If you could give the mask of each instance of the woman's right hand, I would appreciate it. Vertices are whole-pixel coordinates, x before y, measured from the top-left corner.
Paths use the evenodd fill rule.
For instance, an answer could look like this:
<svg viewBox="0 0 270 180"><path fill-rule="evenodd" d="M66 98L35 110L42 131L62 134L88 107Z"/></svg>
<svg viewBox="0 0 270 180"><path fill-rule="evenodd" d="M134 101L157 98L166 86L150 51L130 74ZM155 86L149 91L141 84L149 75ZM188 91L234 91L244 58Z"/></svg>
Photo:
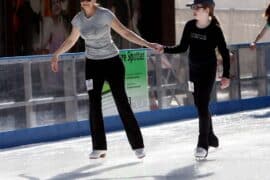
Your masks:
<svg viewBox="0 0 270 180"><path fill-rule="evenodd" d="M228 88L230 85L230 79L225 77L222 77L220 84L220 88L223 89Z"/></svg>
<svg viewBox="0 0 270 180"><path fill-rule="evenodd" d="M58 72L58 63L59 57L55 55L51 58L51 70L54 72Z"/></svg>
<svg viewBox="0 0 270 180"><path fill-rule="evenodd" d="M252 50L256 49L256 44L257 43L253 42L251 44L250 42L249 48Z"/></svg>

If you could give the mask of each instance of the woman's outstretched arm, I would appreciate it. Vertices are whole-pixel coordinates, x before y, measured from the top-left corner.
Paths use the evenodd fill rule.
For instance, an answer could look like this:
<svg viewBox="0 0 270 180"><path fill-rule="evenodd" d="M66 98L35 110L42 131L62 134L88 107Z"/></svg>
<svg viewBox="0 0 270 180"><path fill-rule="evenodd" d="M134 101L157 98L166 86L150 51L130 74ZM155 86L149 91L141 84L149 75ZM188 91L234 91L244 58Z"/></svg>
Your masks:
<svg viewBox="0 0 270 180"><path fill-rule="evenodd" d="M142 46L150 48L157 50L163 46L160 45L155 43L151 43L142 38L138 35L126 27L119 21L117 17L114 17L114 18L111 25L112 29L115 31L124 38L128 40L129 41Z"/></svg>
<svg viewBox="0 0 270 180"><path fill-rule="evenodd" d="M250 44L250 48L252 49L256 48L256 44L265 34L268 28L268 25L266 24L256 37L256 39Z"/></svg>
<svg viewBox="0 0 270 180"><path fill-rule="evenodd" d="M58 64L59 56L64 53L71 49L74 45L80 36L80 32L78 28L74 27L73 27L71 32L69 36L67 38L57 50L53 53L53 57L51 59L51 68L53 72L57 72L58 70Z"/></svg>

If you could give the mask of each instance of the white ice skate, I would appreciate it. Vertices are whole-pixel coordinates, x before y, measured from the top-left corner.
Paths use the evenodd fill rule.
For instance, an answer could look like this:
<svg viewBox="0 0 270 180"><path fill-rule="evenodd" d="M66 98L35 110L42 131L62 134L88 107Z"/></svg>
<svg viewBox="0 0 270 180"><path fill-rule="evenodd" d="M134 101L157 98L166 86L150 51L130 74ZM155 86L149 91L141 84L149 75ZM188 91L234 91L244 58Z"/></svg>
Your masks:
<svg viewBox="0 0 270 180"><path fill-rule="evenodd" d="M106 154L106 150L94 150L89 154L89 158L92 159L94 159L105 158Z"/></svg>
<svg viewBox="0 0 270 180"><path fill-rule="evenodd" d="M201 147L197 147L195 150L194 155L197 161L198 160L202 160L206 158L208 154L208 151L205 149Z"/></svg>
<svg viewBox="0 0 270 180"><path fill-rule="evenodd" d="M141 159L145 157L145 155L144 148L138 148L140 149L135 149L134 151L136 156L137 156L138 159Z"/></svg>

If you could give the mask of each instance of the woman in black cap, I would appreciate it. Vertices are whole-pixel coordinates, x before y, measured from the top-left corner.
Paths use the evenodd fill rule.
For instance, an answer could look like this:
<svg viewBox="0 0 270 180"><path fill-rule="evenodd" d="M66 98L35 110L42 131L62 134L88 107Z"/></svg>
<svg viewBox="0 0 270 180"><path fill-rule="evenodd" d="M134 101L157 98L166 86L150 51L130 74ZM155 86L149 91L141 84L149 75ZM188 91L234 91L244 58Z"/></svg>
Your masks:
<svg viewBox="0 0 270 180"><path fill-rule="evenodd" d="M169 53L184 53L189 47L189 70L190 76L189 89L193 94L196 107L198 112L199 120L199 134L197 147L195 150L195 158L206 158L208 154L208 150L209 146L218 147L219 143L218 139L214 133L212 123L211 115L209 111L209 104L211 93L216 77L217 60L215 52L216 47L217 47L223 59L223 75L221 79L221 89L227 88L229 86L230 82L229 76L230 62L229 52L221 29L217 20L214 15L214 8L215 4L213 0L194 0L193 4L188 4L193 11L194 19L187 22L185 26L180 44L172 47L164 47L160 49L160 52Z"/></svg>
<svg viewBox="0 0 270 180"><path fill-rule="evenodd" d="M251 44L250 42L250 47L251 49L255 49L256 48L256 44L265 34L270 27L270 3L265 11L264 15L266 18L266 23L262 30L260 32L257 36L255 40L255 42L254 40Z"/></svg>

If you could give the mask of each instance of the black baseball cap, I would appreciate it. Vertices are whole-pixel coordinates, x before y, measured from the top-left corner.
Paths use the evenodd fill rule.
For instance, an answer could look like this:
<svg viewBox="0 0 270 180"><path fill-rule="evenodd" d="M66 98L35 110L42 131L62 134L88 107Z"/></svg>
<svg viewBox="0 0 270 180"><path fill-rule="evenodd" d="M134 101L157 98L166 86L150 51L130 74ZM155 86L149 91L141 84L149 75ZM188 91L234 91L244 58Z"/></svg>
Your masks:
<svg viewBox="0 0 270 180"><path fill-rule="evenodd" d="M192 2L185 5L188 7L198 4L204 4L215 5L215 4L214 0L195 0Z"/></svg>

